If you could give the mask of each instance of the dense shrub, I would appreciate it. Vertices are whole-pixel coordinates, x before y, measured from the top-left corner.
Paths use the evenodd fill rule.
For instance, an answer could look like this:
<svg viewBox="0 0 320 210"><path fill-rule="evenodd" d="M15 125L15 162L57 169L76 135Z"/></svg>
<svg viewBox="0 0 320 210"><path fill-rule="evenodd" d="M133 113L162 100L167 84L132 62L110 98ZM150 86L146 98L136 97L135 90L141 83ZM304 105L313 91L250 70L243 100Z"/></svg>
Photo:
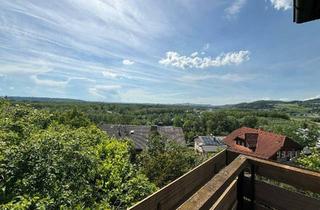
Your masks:
<svg viewBox="0 0 320 210"><path fill-rule="evenodd" d="M0 107L0 209L64 209L68 208L72 209L95 208L126 208L153 192L157 188L139 170L131 161L131 143L124 141L118 141L107 136L82 115L76 116L75 111L62 113L62 118L46 111L41 111L22 105L14 106L2 101Z"/></svg>

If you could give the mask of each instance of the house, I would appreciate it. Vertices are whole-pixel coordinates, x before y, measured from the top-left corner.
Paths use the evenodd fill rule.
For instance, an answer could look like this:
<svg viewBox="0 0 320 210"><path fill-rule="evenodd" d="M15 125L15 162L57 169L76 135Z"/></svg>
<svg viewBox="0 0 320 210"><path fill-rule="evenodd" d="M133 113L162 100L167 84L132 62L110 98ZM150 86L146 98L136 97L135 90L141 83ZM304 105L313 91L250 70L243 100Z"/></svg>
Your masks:
<svg viewBox="0 0 320 210"><path fill-rule="evenodd" d="M148 141L149 137L152 133L152 132L156 132L160 135L167 139L175 141L180 144L185 145L185 141L184 134L182 128L170 126L155 126L133 125L110 124L109 124L100 124L99 127L108 134L108 135L117 139L131 139L133 142L137 151L141 151L147 148Z"/></svg>
<svg viewBox="0 0 320 210"><path fill-rule="evenodd" d="M224 144L223 139L225 137L207 136L199 136L194 139L194 147L195 151L197 151L201 153L214 152L216 152L226 148L227 146Z"/></svg>
<svg viewBox="0 0 320 210"><path fill-rule="evenodd" d="M281 161L286 161L297 156L303 148L300 145L288 137L281 135L276 134L259 129L255 129L246 127L242 127L234 131L223 139L224 143L228 145L228 149L235 152L257 157L260 158Z"/></svg>

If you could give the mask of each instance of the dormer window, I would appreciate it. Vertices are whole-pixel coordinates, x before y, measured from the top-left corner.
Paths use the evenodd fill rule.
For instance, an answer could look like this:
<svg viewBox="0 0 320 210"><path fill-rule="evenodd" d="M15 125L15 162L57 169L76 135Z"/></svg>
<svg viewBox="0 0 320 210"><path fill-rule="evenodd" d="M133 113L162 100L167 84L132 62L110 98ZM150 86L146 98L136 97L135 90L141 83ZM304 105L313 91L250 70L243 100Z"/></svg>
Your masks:
<svg viewBox="0 0 320 210"><path fill-rule="evenodd" d="M254 151L255 151L257 143L258 137L258 133L246 133L245 136L245 142L248 148L249 148Z"/></svg>

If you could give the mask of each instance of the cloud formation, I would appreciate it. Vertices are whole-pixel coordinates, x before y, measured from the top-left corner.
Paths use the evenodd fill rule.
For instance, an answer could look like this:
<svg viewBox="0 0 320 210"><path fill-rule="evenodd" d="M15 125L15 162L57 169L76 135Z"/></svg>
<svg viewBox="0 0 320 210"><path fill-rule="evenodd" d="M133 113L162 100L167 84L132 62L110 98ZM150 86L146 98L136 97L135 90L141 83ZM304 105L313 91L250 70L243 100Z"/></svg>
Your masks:
<svg viewBox="0 0 320 210"><path fill-rule="evenodd" d="M208 57L201 57L195 56L194 52L191 56L185 56L180 54L176 52L170 51L166 53L166 57L159 60L159 63L166 66L172 66L177 68L184 69L191 68L202 69L210 67L219 67L229 65L238 65L250 59L249 54L250 56L250 52L246 50L240 50L242 51L235 52L223 53L218 56L214 58Z"/></svg>
<svg viewBox="0 0 320 210"><path fill-rule="evenodd" d="M228 74L224 74L220 75L220 74L200 75L187 75L180 78L179 80L185 82L195 82L209 80L218 80L234 82L240 82L248 80L252 78L251 76L245 76L237 74L229 73Z"/></svg>
<svg viewBox="0 0 320 210"><path fill-rule="evenodd" d="M120 76L121 75L119 75L111 70L108 69L108 70L103 71L102 74L104 77L109 78L113 78L114 79Z"/></svg>
<svg viewBox="0 0 320 210"><path fill-rule="evenodd" d="M35 84L43 86L55 87L60 88L64 87L69 83L70 79L68 79L64 81L59 81L48 79L42 79L38 78L38 75L33 75L30 77L34 82Z"/></svg>
<svg viewBox="0 0 320 210"><path fill-rule="evenodd" d="M136 62L126 59L125 59L121 62L125 65L132 65Z"/></svg>
<svg viewBox="0 0 320 210"><path fill-rule="evenodd" d="M270 0L271 3L275 9L280 10L287 10L292 8L292 5L293 1L291 0Z"/></svg>
<svg viewBox="0 0 320 210"><path fill-rule="evenodd" d="M88 91L91 95L96 97L103 98L108 94L114 95L116 90L120 89L122 87L119 85L96 85L94 86L89 88Z"/></svg>
<svg viewBox="0 0 320 210"><path fill-rule="evenodd" d="M225 12L228 18L231 18L236 16L241 10L247 2L247 0L235 0L229 7L225 9Z"/></svg>

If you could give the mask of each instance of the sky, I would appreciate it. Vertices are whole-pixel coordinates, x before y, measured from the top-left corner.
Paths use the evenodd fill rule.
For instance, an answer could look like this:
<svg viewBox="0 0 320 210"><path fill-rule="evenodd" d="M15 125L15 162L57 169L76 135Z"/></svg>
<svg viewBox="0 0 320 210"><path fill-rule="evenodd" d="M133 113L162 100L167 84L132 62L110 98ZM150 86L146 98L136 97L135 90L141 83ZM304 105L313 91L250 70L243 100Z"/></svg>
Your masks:
<svg viewBox="0 0 320 210"><path fill-rule="evenodd" d="M94 101L134 103L163 103L167 104L182 103L209 104L219 105L258 100L302 100L320 97L320 39L320 20L298 25L293 22L291 0L285 0L138 0L65 0L53 1L31 0L1 0L0 9L0 96L24 96L70 98Z"/></svg>

